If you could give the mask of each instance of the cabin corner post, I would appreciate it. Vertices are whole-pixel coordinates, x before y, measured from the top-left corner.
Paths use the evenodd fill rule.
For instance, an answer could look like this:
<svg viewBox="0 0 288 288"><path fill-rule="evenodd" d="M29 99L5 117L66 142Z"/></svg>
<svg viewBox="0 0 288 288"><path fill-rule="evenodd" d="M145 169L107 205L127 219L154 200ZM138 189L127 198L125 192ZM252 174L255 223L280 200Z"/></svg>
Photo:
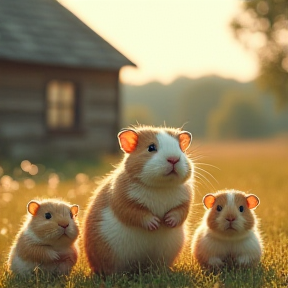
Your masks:
<svg viewBox="0 0 288 288"><path fill-rule="evenodd" d="M120 78L120 71L119 69L116 73L115 90L115 120L113 132L114 134L115 141L112 148L113 152L113 153L117 153L118 149L119 151L118 142L116 136L121 128L122 118L122 108L123 110L122 103L123 103L122 99L122 95L120 87L121 87Z"/></svg>

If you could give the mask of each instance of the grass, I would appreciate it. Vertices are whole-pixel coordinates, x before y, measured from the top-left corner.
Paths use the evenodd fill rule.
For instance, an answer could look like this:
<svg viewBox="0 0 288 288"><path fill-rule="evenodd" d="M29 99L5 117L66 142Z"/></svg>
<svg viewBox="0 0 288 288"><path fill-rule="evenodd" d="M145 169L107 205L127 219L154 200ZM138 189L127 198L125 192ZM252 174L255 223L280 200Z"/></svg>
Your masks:
<svg viewBox="0 0 288 288"><path fill-rule="evenodd" d="M14 237L20 225L22 216L26 214L26 203L36 197L61 197L67 201L79 204L83 212L91 192L95 186L95 180L102 176L112 168L109 163L116 163L120 158L106 158L102 161L103 165L89 165L89 170L85 165L69 164L69 177L65 173L67 167L62 165L59 171L54 167L47 169L39 176L32 176L25 172L19 172L19 165L13 169L9 168L11 178L2 176L8 172L2 171L0 190L0 207L1 211L0 226L0 264L2 268L0 274L0 287L70 287L150 287L209 287L214 288L231 287L288 287L288 211L287 207L288 197L288 139L271 140L236 143L226 143L192 144L192 156L206 156L201 159L195 160L198 172L202 175L197 180L193 218L195 228L204 211L201 202L202 197L207 193L226 188L233 188L255 194L260 198L261 202L255 213L261 221L261 227L265 248L264 254L260 266L249 269L241 269L225 267L221 272L213 273L202 270L189 253L182 255L171 271L163 268L155 269L148 272L135 275L116 275L109 277L104 281L95 275L91 274L85 260L81 259L70 276L55 277L39 273L28 279L23 280L12 276L8 273L5 264L6 257ZM79 214L80 221L83 213Z"/></svg>

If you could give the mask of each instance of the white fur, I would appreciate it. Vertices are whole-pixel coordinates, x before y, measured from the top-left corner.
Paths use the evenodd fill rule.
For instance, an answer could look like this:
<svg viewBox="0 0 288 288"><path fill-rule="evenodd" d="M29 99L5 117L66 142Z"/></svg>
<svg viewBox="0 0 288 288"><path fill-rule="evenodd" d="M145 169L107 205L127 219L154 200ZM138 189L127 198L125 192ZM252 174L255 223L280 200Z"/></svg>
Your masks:
<svg viewBox="0 0 288 288"><path fill-rule="evenodd" d="M238 264L248 264L252 261L259 260L261 256L262 246L258 232L253 230L249 230L239 235L235 235L235 237L227 236L216 233L207 227L202 225L196 230L195 235L201 235L201 239L198 248L199 251L203 251L201 255L206 257L205 262L213 266L219 266L223 259L230 255L230 256L236 260ZM192 250L194 250L192 242Z"/></svg>
<svg viewBox="0 0 288 288"><path fill-rule="evenodd" d="M143 204L146 207L155 215L161 218L171 209L179 205L188 201L190 197L192 192L187 191L188 189L184 185L180 185L175 187L173 186L169 189L147 189L140 185L136 184L131 184L129 188L128 194L130 198L136 200L139 204Z"/></svg>
<svg viewBox="0 0 288 288"><path fill-rule="evenodd" d="M157 135L158 143L157 151L153 156L145 165L140 176L141 180L147 185L144 186L137 183L130 184L128 191L129 197L148 208L152 213L162 219L166 213L171 209L179 205L188 201L192 195L192 177L185 183L187 183L184 187L183 180L190 171L187 169L192 169L193 174L193 164L189 165L187 157L180 149L178 140L171 136L165 132L161 132ZM175 165L175 169L178 175L166 175L173 169L173 165L166 160L172 157L179 159L179 162Z"/></svg>
<svg viewBox="0 0 288 288"><path fill-rule="evenodd" d="M161 187L165 188L169 187L173 185L178 185L183 182L183 180L186 176L190 169L186 155L181 151L178 140L173 137L165 132L161 131L157 136L158 144L157 148L157 152L153 152L153 156L147 161L143 168L142 172L140 176L141 181L146 185L152 187ZM179 162L175 164L175 170L177 174L168 175L173 169L173 165L166 160L170 158L174 158L179 159Z"/></svg>
<svg viewBox="0 0 288 288"><path fill-rule="evenodd" d="M235 202L234 203L235 195L234 193L227 193L227 206L232 208L233 206L234 208Z"/></svg>
<svg viewBox="0 0 288 288"><path fill-rule="evenodd" d="M29 273L34 270L35 266L35 263L28 261L23 260L22 258L18 256L18 253L16 253L16 246L14 246L11 251L9 255L10 269L15 272L22 275ZM30 242L34 244L38 243L41 244L41 241L28 226L23 232L23 234L27 236L32 241Z"/></svg>
<svg viewBox="0 0 288 288"><path fill-rule="evenodd" d="M29 273L34 270L35 266L35 263L31 262L25 261L17 255L14 256L12 260L10 269L18 274L23 275ZM14 253L13 251L12 253Z"/></svg>
<svg viewBox="0 0 288 288"><path fill-rule="evenodd" d="M111 247L119 260L118 267L119 270L125 269L125 266L136 261L141 262L149 259L154 262L163 259L167 264L176 256L183 244L184 240L184 233L182 227L177 227L173 229L161 226L157 231L148 231L142 228L134 227L127 227L119 221L109 207L107 207L102 211L101 234Z"/></svg>
<svg viewBox="0 0 288 288"><path fill-rule="evenodd" d="M26 236L31 240L32 240L33 243L39 243L39 244L43 242L43 239L41 242L41 239L36 235L35 234L28 225L27 230L26 228L23 232L24 235L28 235Z"/></svg>
<svg viewBox="0 0 288 288"><path fill-rule="evenodd" d="M159 134L158 132L157 138L159 145L159 151L162 155L164 157L168 157L172 155L180 157L180 155L182 152L179 145L179 141L172 136L167 133L163 131L162 130Z"/></svg>

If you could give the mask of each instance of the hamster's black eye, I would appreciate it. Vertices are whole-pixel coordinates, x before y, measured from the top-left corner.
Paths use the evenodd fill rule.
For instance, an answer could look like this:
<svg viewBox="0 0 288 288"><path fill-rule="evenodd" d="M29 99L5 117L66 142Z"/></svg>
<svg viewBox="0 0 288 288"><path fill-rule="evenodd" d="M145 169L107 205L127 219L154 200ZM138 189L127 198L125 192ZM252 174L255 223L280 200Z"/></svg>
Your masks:
<svg viewBox="0 0 288 288"><path fill-rule="evenodd" d="M244 211L244 207L242 205L239 207L239 211L242 212Z"/></svg>
<svg viewBox="0 0 288 288"><path fill-rule="evenodd" d="M73 215L71 211L70 214L71 219L73 219Z"/></svg>
<svg viewBox="0 0 288 288"><path fill-rule="evenodd" d="M216 208L219 213L222 209L222 206L218 205L217 204L217 208Z"/></svg>
<svg viewBox="0 0 288 288"><path fill-rule="evenodd" d="M157 151L156 145L154 144L150 144L148 147L148 151L150 152Z"/></svg>
<svg viewBox="0 0 288 288"><path fill-rule="evenodd" d="M49 213L45 213L45 217L46 219L50 219L52 217L51 213L47 212Z"/></svg>

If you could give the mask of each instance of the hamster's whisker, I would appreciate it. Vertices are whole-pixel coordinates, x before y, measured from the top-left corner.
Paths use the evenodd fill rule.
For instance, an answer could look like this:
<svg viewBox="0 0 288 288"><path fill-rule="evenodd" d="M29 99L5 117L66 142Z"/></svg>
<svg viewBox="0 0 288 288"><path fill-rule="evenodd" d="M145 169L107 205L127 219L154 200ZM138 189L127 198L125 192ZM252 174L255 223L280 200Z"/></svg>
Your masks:
<svg viewBox="0 0 288 288"><path fill-rule="evenodd" d="M193 184L195 192L198 190L199 186L199 185L203 187L207 188L207 187L206 183L203 183L203 179L198 176L199 175L194 175L194 182ZM199 180L201 181L198 181Z"/></svg>
<svg viewBox="0 0 288 288"><path fill-rule="evenodd" d="M197 172L196 170L194 170L194 174L197 176L201 176L197 178L203 180L205 180L210 184L213 186L210 180L202 173L201 174L201 172L206 172L209 176L211 176L213 180L214 180L218 183L216 179L208 172L202 169L198 168L197 169L201 171L200 173L198 170Z"/></svg>
<svg viewBox="0 0 288 288"><path fill-rule="evenodd" d="M189 153L193 153L201 151L201 147L202 149L201 145L202 147L201 143L200 145L198 145L194 147L190 147L189 152Z"/></svg>
<svg viewBox="0 0 288 288"><path fill-rule="evenodd" d="M202 188L209 189L210 191L210 186L209 188L205 182L204 184L202 179L198 177L198 179L202 180L200 181L195 181L194 184L194 189L196 194L196 191L199 195L198 191L199 193L198 189L199 191L199 186L204 187Z"/></svg>
<svg viewBox="0 0 288 288"><path fill-rule="evenodd" d="M210 188L206 183L206 182L209 183L213 190L215 190L215 187L214 186L208 178L204 175L196 171L194 171L195 178L199 179L200 180L202 181L200 182L197 181L197 183L203 185L203 187L205 187L209 189Z"/></svg>
<svg viewBox="0 0 288 288"><path fill-rule="evenodd" d="M196 166L195 169L197 169L209 175L212 179L216 181L217 184L219 184L218 180L209 172L202 168Z"/></svg>
<svg viewBox="0 0 288 288"><path fill-rule="evenodd" d="M205 156L203 155L192 155L194 156L190 156L190 157L193 162L198 160L201 159L205 158Z"/></svg>
<svg viewBox="0 0 288 288"><path fill-rule="evenodd" d="M196 165L203 165L208 166L214 168L218 170L222 170L220 168L214 165L208 163L198 162L193 163Z"/></svg>

